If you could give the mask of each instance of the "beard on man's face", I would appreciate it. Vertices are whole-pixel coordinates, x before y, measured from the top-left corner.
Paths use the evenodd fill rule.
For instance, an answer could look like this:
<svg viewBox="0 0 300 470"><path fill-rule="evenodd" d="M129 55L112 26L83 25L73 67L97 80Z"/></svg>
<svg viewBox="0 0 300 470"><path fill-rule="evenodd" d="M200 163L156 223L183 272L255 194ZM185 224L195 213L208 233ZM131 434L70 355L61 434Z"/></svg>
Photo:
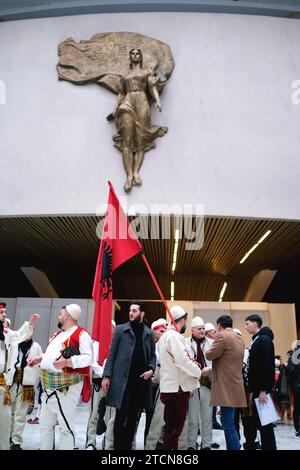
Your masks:
<svg viewBox="0 0 300 470"><path fill-rule="evenodd" d="M184 334L186 330L186 325L185 324L181 327L180 332L180 334Z"/></svg>
<svg viewBox="0 0 300 470"><path fill-rule="evenodd" d="M60 320L57 325L60 330L63 326L63 324Z"/></svg>
<svg viewBox="0 0 300 470"><path fill-rule="evenodd" d="M142 320L142 316L140 312L139 315L135 318L129 321L137 323L142 323L143 319Z"/></svg>

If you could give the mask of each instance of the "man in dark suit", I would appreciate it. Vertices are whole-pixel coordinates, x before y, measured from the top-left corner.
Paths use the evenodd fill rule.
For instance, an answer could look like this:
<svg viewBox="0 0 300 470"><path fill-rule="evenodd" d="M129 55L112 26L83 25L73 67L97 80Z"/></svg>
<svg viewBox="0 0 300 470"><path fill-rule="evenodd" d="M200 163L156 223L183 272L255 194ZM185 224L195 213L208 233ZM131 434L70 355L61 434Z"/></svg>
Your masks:
<svg viewBox="0 0 300 470"><path fill-rule="evenodd" d="M116 415L114 427L114 446L115 450L131 449L132 443L136 430L141 411L152 407L152 387L150 379L155 369L156 365L155 343L153 333L143 322L145 313L143 304L139 301L132 301L129 310L129 321L122 325L118 325L111 344L110 355L106 363L103 374L102 387L107 396L107 404L112 407L116 408Z"/></svg>

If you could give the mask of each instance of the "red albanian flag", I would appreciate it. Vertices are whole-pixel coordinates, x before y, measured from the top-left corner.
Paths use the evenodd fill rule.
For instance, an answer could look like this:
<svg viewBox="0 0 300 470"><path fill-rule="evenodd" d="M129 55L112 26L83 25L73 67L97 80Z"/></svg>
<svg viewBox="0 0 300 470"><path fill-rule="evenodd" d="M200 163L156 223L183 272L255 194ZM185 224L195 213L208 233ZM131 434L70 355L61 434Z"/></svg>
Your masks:
<svg viewBox="0 0 300 470"><path fill-rule="evenodd" d="M109 350L111 341L112 319L112 274L114 270L141 251L142 246L133 231L121 206L111 183L109 181L109 189L108 206L106 214L97 262L92 295L95 302L94 318L92 334L92 338L99 342L99 356L98 361L101 366L105 360L109 355Z"/></svg>

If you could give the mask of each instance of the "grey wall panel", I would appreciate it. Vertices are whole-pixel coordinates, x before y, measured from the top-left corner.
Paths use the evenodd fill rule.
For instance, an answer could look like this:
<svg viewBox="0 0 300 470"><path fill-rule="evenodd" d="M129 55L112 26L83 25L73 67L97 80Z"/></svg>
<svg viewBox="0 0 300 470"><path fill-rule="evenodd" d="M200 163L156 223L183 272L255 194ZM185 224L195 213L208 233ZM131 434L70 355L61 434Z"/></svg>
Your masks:
<svg viewBox="0 0 300 470"><path fill-rule="evenodd" d="M92 332L92 330L94 315L94 309L95 303L93 300L89 300L87 304L87 329L91 335Z"/></svg>
<svg viewBox="0 0 300 470"><path fill-rule="evenodd" d="M49 332L50 316L52 304L52 299L40 298L17 298L16 313L14 327L16 329L20 328L24 321L29 320L32 313L38 313L41 318L36 324L33 338L40 344L44 351L48 343L49 336Z"/></svg>

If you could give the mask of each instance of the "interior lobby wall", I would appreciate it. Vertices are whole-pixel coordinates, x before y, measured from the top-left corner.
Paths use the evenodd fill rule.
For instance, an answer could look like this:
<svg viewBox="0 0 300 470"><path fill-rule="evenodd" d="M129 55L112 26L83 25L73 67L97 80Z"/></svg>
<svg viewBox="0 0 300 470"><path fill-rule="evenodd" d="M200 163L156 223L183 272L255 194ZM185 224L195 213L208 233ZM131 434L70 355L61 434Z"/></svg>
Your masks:
<svg viewBox="0 0 300 470"><path fill-rule="evenodd" d="M141 171L143 186L132 190L127 199L127 205L143 204L151 211L151 204L204 204L205 215L294 219L300 219L300 206L295 203L300 197L299 138L300 107L291 99L298 91L291 86L299 78L300 60L299 50L300 32L298 20L257 16L199 13L116 13L50 18L7 22L0 25L0 82L5 85L5 103L0 104L1 183L0 188L0 215L96 214L98 204L107 201L107 181L111 180L118 194L123 195L124 172L121 155L113 145L114 124L104 119L114 109L116 96L95 84L80 86L57 80L57 45L71 35L77 41L90 38L96 33L110 31L132 31L154 37L170 45L175 61L175 69L162 94L162 112L152 109L152 122L169 128L168 134L156 141L156 149L147 152Z"/></svg>

